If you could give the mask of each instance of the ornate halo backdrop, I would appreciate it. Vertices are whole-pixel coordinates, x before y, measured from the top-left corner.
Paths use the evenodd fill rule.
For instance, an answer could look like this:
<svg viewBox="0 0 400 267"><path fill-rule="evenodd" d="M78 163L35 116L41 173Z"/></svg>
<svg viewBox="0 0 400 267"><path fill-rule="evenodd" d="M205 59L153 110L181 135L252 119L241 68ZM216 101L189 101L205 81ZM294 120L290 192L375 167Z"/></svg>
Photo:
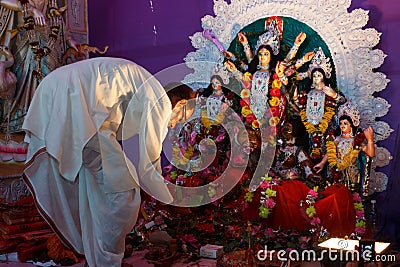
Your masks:
<svg viewBox="0 0 400 267"><path fill-rule="evenodd" d="M231 0L230 4L222 0L214 0L214 10L215 16L207 15L202 18L202 28L212 30L218 37L226 50L242 28L260 19L272 16L279 16L290 17L307 25L315 31L323 39L330 51L332 60L336 71L336 79L337 85L347 98L357 104L360 110L361 118L360 126L364 128L370 125L376 130L375 141L386 140L393 131L387 122L376 120L388 113L390 105L384 98L372 96L374 92L379 92L385 89L390 80L383 73L373 71L382 65L386 56L383 51L373 48L380 42L380 33L372 28L362 29L369 20L368 11L361 9L355 9L350 14L347 10L351 4L351 0L326 1L318 0ZM196 88L206 85L197 81L208 81L213 70L198 62L209 62L222 63L223 57L215 45L203 37L200 31L190 37L192 44L196 51L188 53L185 59L186 65L195 71L193 73L186 75L183 82L191 84ZM392 157L389 151L383 147L376 146L376 156L373 162L371 177L370 194L386 190L387 177L384 173L375 171L375 167L382 167L388 165Z"/></svg>

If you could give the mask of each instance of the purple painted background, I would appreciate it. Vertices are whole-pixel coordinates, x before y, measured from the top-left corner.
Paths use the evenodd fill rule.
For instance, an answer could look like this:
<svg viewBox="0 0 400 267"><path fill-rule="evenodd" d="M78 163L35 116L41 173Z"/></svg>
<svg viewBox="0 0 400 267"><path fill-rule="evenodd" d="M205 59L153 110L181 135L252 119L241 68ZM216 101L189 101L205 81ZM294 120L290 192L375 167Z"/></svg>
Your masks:
<svg viewBox="0 0 400 267"><path fill-rule="evenodd" d="M111 46L105 56L121 57L129 59L143 66L153 74L171 66L183 63L183 58L190 52L194 50L188 37L201 30L201 18L206 15L213 15L213 0L116 0L112 1L100 0L88 0L89 24L89 41L91 45L101 47L107 45ZM395 132L386 140L379 144L389 149L394 157L390 165L380 170L388 174L389 178L388 188L384 193L377 194L380 230L377 238L400 244L400 177L394 172L400 168L399 144L397 144L400 107L400 94L396 92L400 85L400 66L399 62L400 54L399 44L400 28L400 2L396 0L353 0L349 11L359 8L369 11L370 20L365 28L374 28L382 33L380 44L376 47L382 50L388 55L379 71L385 73L391 81L386 90L377 94L389 101L392 106L388 114L381 119L389 123Z"/></svg>

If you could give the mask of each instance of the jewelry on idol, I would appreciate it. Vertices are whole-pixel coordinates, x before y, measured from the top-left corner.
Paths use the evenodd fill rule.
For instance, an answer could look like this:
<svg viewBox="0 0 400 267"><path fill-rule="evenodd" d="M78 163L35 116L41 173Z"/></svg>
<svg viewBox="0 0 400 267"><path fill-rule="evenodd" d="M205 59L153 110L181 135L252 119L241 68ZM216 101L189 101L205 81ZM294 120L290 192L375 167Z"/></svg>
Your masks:
<svg viewBox="0 0 400 267"><path fill-rule="evenodd" d="M347 133L343 133L342 131L341 136L344 137L354 137L352 133L353 132Z"/></svg>
<svg viewBox="0 0 400 267"><path fill-rule="evenodd" d="M261 66L263 65L258 64L257 67L258 70L265 71L269 71L269 65Z"/></svg>

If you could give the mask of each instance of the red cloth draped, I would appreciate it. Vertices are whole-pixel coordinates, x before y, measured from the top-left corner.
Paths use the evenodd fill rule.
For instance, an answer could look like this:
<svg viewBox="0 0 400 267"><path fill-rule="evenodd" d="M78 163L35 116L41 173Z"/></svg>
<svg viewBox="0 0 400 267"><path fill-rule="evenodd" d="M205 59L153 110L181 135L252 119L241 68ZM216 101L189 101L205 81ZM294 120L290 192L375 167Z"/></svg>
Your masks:
<svg viewBox="0 0 400 267"><path fill-rule="evenodd" d="M310 188L303 183L299 181L295 180L287 180L282 182L282 184L273 188L276 192L276 197L275 199L276 205L271 214L272 225L275 230L280 228L285 230L292 229L299 231L302 231L311 228L311 225L308 223L307 216L305 213L305 208L300 206L300 201L305 200Z"/></svg>
<svg viewBox="0 0 400 267"><path fill-rule="evenodd" d="M273 229L292 230L303 231L315 227L310 224L311 219L306 215L306 209L309 205L304 202L302 206L300 204L301 200L305 201L308 193L311 189L301 181L295 180L284 180L281 185L271 188L276 191L276 197L273 198L276 204L267 220ZM318 192L323 198L318 199L314 205L316 212L315 216L321 220L321 225L328 230L332 237L343 237L354 232L355 224L355 214L353 197L349 189L341 184L336 184L326 188L324 191ZM260 196L259 192L263 190L259 188L256 193L252 202L244 214L244 217L251 220L258 214L260 203Z"/></svg>
<svg viewBox="0 0 400 267"><path fill-rule="evenodd" d="M327 228L332 238L333 237L344 237L345 235L349 235L354 231L355 225L355 214L353 198L351 193L349 189L342 184L336 184L326 188L324 191L320 192L324 197L315 204L317 215L321 220L321 224L326 228Z"/></svg>

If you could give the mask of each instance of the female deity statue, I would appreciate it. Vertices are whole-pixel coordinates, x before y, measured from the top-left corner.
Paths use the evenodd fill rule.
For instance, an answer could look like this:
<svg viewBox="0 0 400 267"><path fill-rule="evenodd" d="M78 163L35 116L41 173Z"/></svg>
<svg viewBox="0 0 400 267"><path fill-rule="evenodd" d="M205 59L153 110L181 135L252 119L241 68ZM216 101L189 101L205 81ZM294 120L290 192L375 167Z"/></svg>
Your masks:
<svg viewBox="0 0 400 267"><path fill-rule="evenodd" d="M0 4L3 8L7 9L18 12L18 27L13 26L19 30L13 30L15 37L15 41L10 46L15 58L15 63L13 67L13 71L16 75L18 80L16 91L11 109L11 131L19 131L33 95L40 80L50 72L61 65L61 58L68 46L77 50L78 43L73 39L66 28L62 14L66 9L66 7L59 7L56 0L33 0L29 1L25 0L1 0Z"/></svg>
<svg viewBox="0 0 400 267"><path fill-rule="evenodd" d="M282 19L278 17L270 17L266 23L266 32L260 36L255 47L256 52L254 56L246 37L241 31L238 35L239 40L243 46L247 60L249 64L245 75L237 69L234 63L228 60L224 63L227 68L243 85L242 98L248 98L248 102L250 109L257 119L261 121L266 117L265 113L270 106L272 117L269 121L269 125L276 126L284 115L288 100L284 93L283 87L288 84L288 79L294 72L298 68L313 58L313 52L309 53L294 63L293 60L300 46L304 41L306 37L305 33L300 33L296 38L293 46L283 61L276 62L280 47L280 41L282 34ZM225 55L229 58L230 54L226 51Z"/></svg>
<svg viewBox="0 0 400 267"><path fill-rule="evenodd" d="M313 164L307 152L303 147L301 141L297 136L301 136L304 133L297 131L301 128L295 124L301 122L297 120L285 121L277 142L276 158L267 178L260 187L261 194L259 202L258 197L252 202L257 204L261 203L259 216L268 220L273 229L293 230L300 231L315 229L314 234L318 235L322 234L322 229L326 229L330 234L339 236L350 235L354 230L355 222L354 209L348 207L353 207L353 197L349 189L342 184L330 186L326 188L319 188L323 181L321 177L313 168ZM257 210L253 206L250 208ZM338 205L331 205L335 203Z"/></svg>
<svg viewBox="0 0 400 267"><path fill-rule="evenodd" d="M363 131L357 128L360 122L359 112L350 101L339 107L338 115L339 117L339 127L336 132L336 137L332 133L328 136L326 144L327 152L323 159L314 167L316 171L320 171L328 161L328 178L332 183L341 182L354 193L359 193L359 195L364 197L368 196L370 158L374 156L375 151L374 144L374 132L371 126L368 127Z"/></svg>
<svg viewBox="0 0 400 267"><path fill-rule="evenodd" d="M328 58L324 55L323 50L320 48L317 49L307 72L299 74L299 79L307 77L311 77L312 84L311 84L309 93L303 92L298 95L295 93L293 97L300 110L300 117L309 135L310 146L311 150L310 155L315 162L319 162L323 155L323 147L325 135L332 120L335 114L337 105L343 104L346 100L342 94L332 89L329 84L326 83L331 76L332 69Z"/></svg>
<svg viewBox="0 0 400 267"><path fill-rule="evenodd" d="M229 82L229 77L225 70L221 67L217 66L210 78L210 83L208 87L203 91L202 95L205 99L205 106L207 113L207 117L214 120L218 114L222 109L226 109L227 106L223 106L223 104L230 106L232 103L231 98L232 100L232 92L225 87Z"/></svg>
<svg viewBox="0 0 400 267"><path fill-rule="evenodd" d="M322 179L313 169L313 164L300 139L296 139L303 134L299 132L300 127L296 125L297 121L293 120L294 121L286 121L283 126L278 141L274 163L272 165L271 174L269 175L277 176L282 179L298 179L312 186L319 185Z"/></svg>

